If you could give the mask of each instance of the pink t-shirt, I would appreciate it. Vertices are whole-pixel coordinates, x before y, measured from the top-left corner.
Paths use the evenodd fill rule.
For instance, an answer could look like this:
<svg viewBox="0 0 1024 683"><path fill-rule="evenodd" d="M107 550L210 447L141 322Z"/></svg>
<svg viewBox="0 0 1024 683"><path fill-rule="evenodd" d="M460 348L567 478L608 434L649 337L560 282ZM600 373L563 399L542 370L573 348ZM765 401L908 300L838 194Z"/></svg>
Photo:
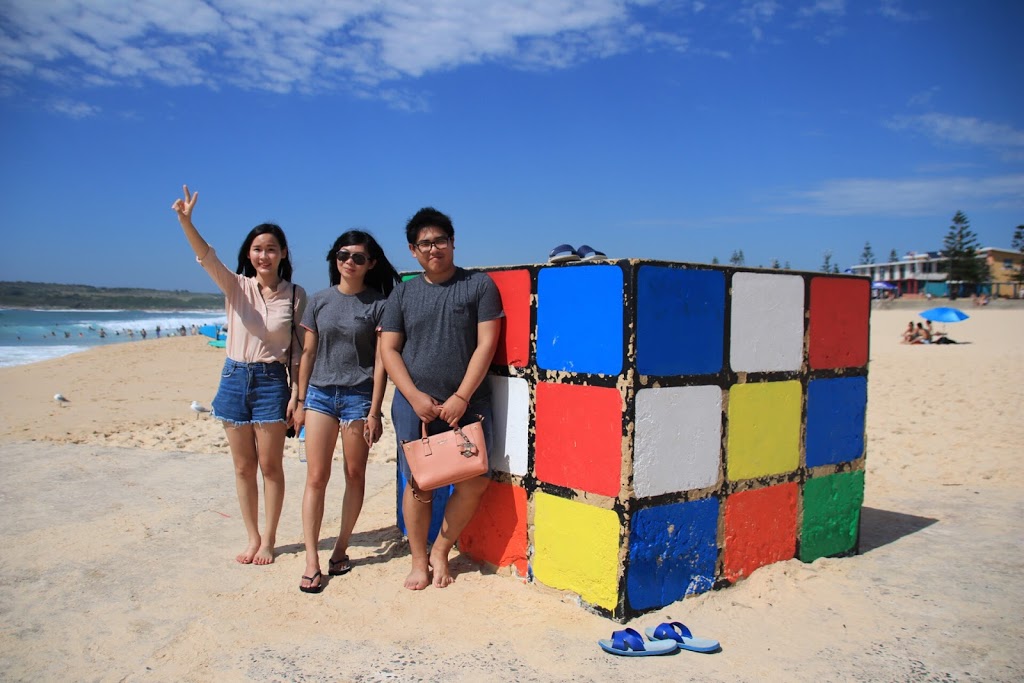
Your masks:
<svg viewBox="0 0 1024 683"><path fill-rule="evenodd" d="M211 246L205 256L196 259L225 295L228 330L226 346L227 357L238 362L288 363L290 344L295 343L291 350L291 377L296 378L302 351L299 326L306 303L306 294L300 286L282 280L276 290L263 289L255 278L231 272L217 257ZM293 288L295 308L291 308Z"/></svg>

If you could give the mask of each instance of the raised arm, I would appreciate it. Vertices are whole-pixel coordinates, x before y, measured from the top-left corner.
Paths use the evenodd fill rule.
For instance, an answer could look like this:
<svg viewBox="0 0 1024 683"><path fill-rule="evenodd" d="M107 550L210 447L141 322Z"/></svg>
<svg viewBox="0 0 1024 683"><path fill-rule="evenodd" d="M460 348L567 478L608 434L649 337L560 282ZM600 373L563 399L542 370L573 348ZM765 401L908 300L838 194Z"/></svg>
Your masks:
<svg viewBox="0 0 1024 683"><path fill-rule="evenodd" d="M198 192L190 193L188 186L183 185L184 199L179 198L172 204L172 208L176 213L184 233L199 262L221 290L230 298L232 289L237 286L234 274L216 257L216 253L210 254L211 248L195 227L191 219L198 197Z"/></svg>
<svg viewBox="0 0 1024 683"><path fill-rule="evenodd" d="M201 259L205 257L210 248L208 244L200 234L192 222L191 216L198 198L198 192L190 193L188 186L183 184L184 199L176 199L172 206L176 213L179 221L187 239L197 258Z"/></svg>

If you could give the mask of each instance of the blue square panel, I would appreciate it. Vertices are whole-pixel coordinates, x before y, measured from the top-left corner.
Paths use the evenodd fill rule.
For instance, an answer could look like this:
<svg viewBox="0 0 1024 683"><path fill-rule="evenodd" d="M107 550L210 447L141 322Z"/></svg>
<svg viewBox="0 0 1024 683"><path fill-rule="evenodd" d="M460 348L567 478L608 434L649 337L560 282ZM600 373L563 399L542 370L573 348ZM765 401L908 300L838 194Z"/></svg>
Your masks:
<svg viewBox="0 0 1024 683"><path fill-rule="evenodd" d="M700 500L641 509L634 516L629 545L629 566L626 584L629 606L638 610L662 607L683 598L685 595L705 592L712 588L717 558L717 537L719 502L715 497Z"/></svg>
<svg viewBox="0 0 1024 683"><path fill-rule="evenodd" d="M807 399L806 466L811 467L854 460L863 455L867 390L867 381L865 377L847 377L843 378L811 380L808 384Z"/></svg>
<svg viewBox="0 0 1024 683"><path fill-rule="evenodd" d="M725 313L725 275L720 271L683 269L641 265L638 272L637 318L637 371L645 375L698 375L719 373L722 369Z"/></svg>
<svg viewBox="0 0 1024 683"><path fill-rule="evenodd" d="M607 265L550 267L541 269L538 275L537 316L537 365L544 369L583 373L618 375L622 370L624 326L623 299L623 271L618 265Z"/></svg>

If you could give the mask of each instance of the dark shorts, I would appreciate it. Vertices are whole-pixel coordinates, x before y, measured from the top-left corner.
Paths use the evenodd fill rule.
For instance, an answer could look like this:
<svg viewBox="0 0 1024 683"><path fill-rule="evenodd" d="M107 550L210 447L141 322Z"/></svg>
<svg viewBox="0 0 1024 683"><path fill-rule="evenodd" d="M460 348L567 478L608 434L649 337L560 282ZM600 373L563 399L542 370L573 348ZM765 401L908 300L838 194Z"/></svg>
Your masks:
<svg viewBox="0 0 1024 683"><path fill-rule="evenodd" d="M334 385L321 387L312 385L308 386L304 405L305 409L328 415L336 419L342 424L347 424L353 421L366 419L370 411L373 386L374 381L370 380L359 385L351 387Z"/></svg>
<svg viewBox="0 0 1024 683"><path fill-rule="evenodd" d="M212 404L212 413L215 418L227 423L240 425L285 422L287 407L290 396L287 373L282 363L246 363L226 359L217 393Z"/></svg>
<svg viewBox="0 0 1024 683"><path fill-rule="evenodd" d="M411 480L412 476L401 445L403 441L409 441L421 438L421 421L410 404L399 391L395 391L392 402L392 420L396 435L398 448L398 463L406 481ZM489 399L470 404L459 424L464 425L479 421L481 415L484 419L482 425L487 453L491 453L493 446L492 428L493 416ZM428 434L435 434L450 430L450 426L444 421L437 419L427 425ZM485 476L490 476L489 469Z"/></svg>

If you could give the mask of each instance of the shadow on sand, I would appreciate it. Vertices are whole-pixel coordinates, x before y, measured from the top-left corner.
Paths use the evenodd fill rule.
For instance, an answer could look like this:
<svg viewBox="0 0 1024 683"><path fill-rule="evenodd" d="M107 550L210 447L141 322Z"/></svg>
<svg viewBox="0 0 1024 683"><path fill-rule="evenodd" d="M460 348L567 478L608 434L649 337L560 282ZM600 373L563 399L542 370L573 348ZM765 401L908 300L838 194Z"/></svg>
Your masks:
<svg viewBox="0 0 1024 683"><path fill-rule="evenodd" d="M861 511L861 521L859 550L860 554L864 554L928 527L939 521L938 519L867 507L863 507Z"/></svg>

